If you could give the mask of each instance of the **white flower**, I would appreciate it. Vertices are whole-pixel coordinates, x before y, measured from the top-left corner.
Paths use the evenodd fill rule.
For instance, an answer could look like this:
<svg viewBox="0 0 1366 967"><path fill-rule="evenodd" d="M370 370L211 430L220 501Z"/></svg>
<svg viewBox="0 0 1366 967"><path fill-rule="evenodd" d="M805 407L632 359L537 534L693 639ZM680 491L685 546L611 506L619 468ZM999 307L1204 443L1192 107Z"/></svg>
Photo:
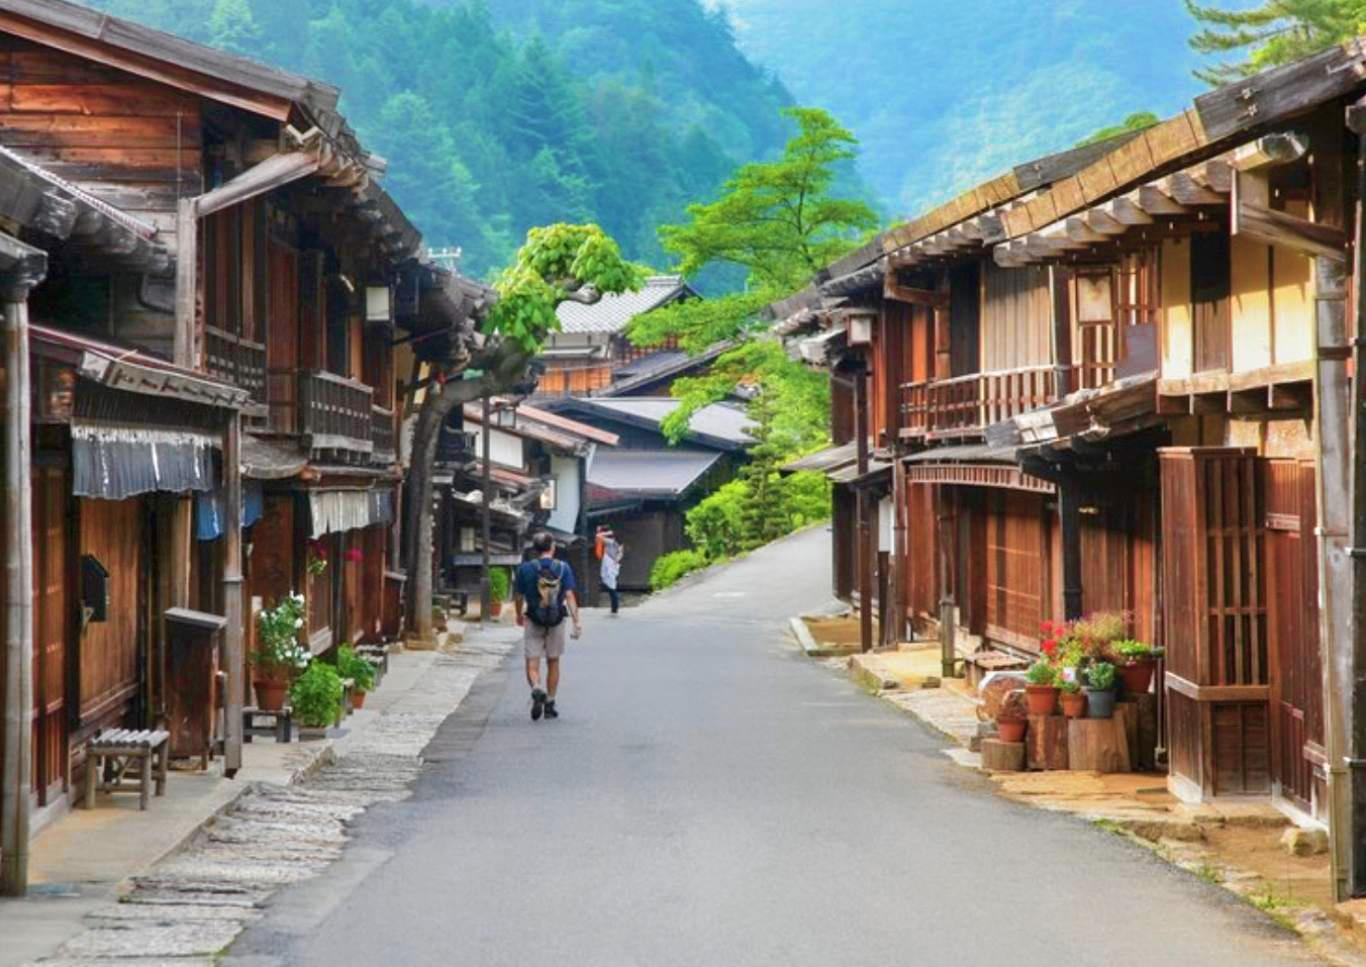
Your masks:
<svg viewBox="0 0 1366 967"><path fill-rule="evenodd" d="M296 619L293 626L297 629L301 629L303 627L303 623L302 619Z"/></svg>

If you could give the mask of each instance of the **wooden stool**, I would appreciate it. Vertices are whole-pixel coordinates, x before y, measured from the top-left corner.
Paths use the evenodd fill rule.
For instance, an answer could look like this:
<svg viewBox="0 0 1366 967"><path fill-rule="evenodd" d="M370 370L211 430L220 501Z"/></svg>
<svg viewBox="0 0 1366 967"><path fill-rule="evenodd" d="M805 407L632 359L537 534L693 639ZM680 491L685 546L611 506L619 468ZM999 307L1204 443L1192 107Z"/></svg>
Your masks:
<svg viewBox="0 0 1366 967"><path fill-rule="evenodd" d="M153 785L157 796L164 796L169 756L169 733L165 731L133 730L103 730L89 741L84 791L85 807L94 809L97 785L104 792L138 791L140 795L140 809L146 811ZM136 767L137 780L128 780L124 777ZM99 775L102 766L103 776Z"/></svg>
<svg viewBox="0 0 1366 967"><path fill-rule="evenodd" d="M243 742L250 743L255 735L273 735L278 743L289 743L292 738L292 709L287 706L278 710L264 710L254 707L243 708ZM270 719L269 725L258 724L257 719Z"/></svg>

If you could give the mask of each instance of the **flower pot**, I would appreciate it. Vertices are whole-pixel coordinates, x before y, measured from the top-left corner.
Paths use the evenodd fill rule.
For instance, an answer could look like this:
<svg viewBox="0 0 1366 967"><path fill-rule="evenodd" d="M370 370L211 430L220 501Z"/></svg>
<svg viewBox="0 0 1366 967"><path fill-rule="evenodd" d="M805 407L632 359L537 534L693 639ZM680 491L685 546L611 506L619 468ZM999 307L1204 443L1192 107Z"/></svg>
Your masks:
<svg viewBox="0 0 1366 967"><path fill-rule="evenodd" d="M1026 696L1028 712L1032 715L1052 716L1056 713L1057 706L1060 689L1053 685L1047 685L1027 684L1026 689Z"/></svg>
<svg viewBox="0 0 1366 967"><path fill-rule="evenodd" d="M1100 690L1095 690L1088 687L1085 691L1088 705L1088 717L1094 719L1108 719L1113 717L1116 700L1116 693L1114 689Z"/></svg>
<svg viewBox="0 0 1366 967"><path fill-rule="evenodd" d="M1087 695L1083 692L1063 692L1060 697L1060 702L1063 714L1066 718L1081 718L1085 717L1087 706Z"/></svg>
<svg viewBox="0 0 1366 967"><path fill-rule="evenodd" d="M490 617L495 620L501 617L503 609L503 602L495 600L491 602L490 611Z"/></svg>
<svg viewBox="0 0 1366 967"><path fill-rule="evenodd" d="M1157 662L1153 659L1139 659L1120 665L1118 671L1126 693L1133 698L1149 692Z"/></svg>
<svg viewBox="0 0 1366 967"><path fill-rule="evenodd" d="M363 709L367 693L363 691L354 690L352 694L352 708L356 710Z"/></svg>
<svg viewBox="0 0 1366 967"><path fill-rule="evenodd" d="M265 675L254 679L254 685L256 693L258 706L262 711L279 711L284 707L291 684L287 678L277 675Z"/></svg>
<svg viewBox="0 0 1366 967"><path fill-rule="evenodd" d="M1026 720L1013 719L997 720L998 734L999 740L1003 742L1023 742L1027 724Z"/></svg>

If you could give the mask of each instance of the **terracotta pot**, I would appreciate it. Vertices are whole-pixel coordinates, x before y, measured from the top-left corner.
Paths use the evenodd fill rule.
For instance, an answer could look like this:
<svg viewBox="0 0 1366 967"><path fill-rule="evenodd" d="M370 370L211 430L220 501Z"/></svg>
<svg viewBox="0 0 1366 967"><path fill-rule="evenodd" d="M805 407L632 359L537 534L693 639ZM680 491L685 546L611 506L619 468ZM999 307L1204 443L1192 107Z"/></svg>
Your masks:
<svg viewBox="0 0 1366 967"><path fill-rule="evenodd" d="M288 680L277 676L255 678L254 684L259 708L264 711L280 711L284 706L289 692L290 684Z"/></svg>
<svg viewBox="0 0 1366 967"><path fill-rule="evenodd" d="M1026 688L1027 705L1029 714L1049 716L1056 713L1058 698L1060 690L1057 686L1029 684Z"/></svg>
<svg viewBox="0 0 1366 967"><path fill-rule="evenodd" d="M363 691L355 690L352 694L352 707L357 710L362 709L364 706L367 693Z"/></svg>
<svg viewBox="0 0 1366 967"><path fill-rule="evenodd" d="M503 610L503 601L492 601L490 609L490 617L494 619L500 618Z"/></svg>
<svg viewBox="0 0 1366 967"><path fill-rule="evenodd" d="M1149 691L1153 678L1157 662L1153 659L1140 659L1123 664L1118 667L1118 672L1126 693L1134 697L1145 694Z"/></svg>
<svg viewBox="0 0 1366 967"><path fill-rule="evenodd" d="M998 733L999 740L1003 742L1020 742L1024 740L1027 724L1025 720L1008 719L997 721Z"/></svg>
<svg viewBox="0 0 1366 967"><path fill-rule="evenodd" d="M1081 718L1085 717L1087 706L1087 695L1083 692L1069 693L1064 691L1060 697L1061 710L1066 718Z"/></svg>

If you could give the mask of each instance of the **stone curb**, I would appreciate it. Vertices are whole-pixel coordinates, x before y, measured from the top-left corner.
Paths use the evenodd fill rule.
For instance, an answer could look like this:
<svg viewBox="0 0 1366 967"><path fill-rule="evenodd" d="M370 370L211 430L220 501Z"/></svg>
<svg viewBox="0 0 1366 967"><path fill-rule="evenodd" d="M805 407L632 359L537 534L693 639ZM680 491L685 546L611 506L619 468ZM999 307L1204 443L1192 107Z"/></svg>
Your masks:
<svg viewBox="0 0 1366 967"><path fill-rule="evenodd" d="M789 619L789 630L805 654L812 658L845 658L851 656L851 648L843 646L834 646L820 643L811 634L803 618L799 616L794 616ZM858 647L854 645L852 652L857 653Z"/></svg>

